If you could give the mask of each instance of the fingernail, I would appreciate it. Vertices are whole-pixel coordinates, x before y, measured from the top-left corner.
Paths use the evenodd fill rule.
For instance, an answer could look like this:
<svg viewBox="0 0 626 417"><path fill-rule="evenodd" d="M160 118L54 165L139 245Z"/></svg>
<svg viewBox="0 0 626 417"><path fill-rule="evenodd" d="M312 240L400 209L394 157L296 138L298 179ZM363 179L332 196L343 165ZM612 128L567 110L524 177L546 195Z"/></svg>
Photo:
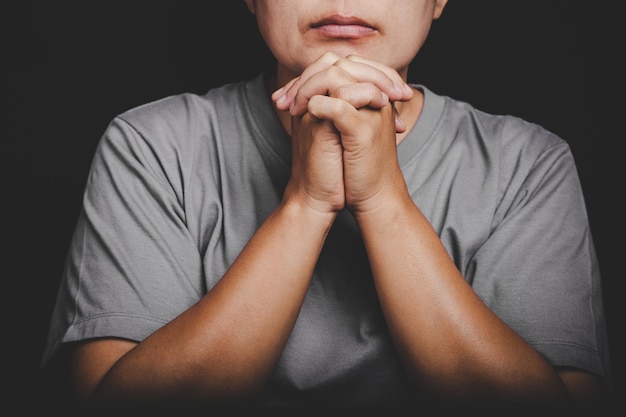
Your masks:
<svg viewBox="0 0 626 417"><path fill-rule="evenodd" d="M285 87L282 87L278 89L272 93L272 97L276 97L282 94L283 94L284 88Z"/></svg>
<svg viewBox="0 0 626 417"><path fill-rule="evenodd" d="M402 95L404 94L406 90L405 90L403 85L399 84L394 82L394 88L398 93Z"/></svg>
<svg viewBox="0 0 626 417"><path fill-rule="evenodd" d="M276 100L276 104L280 105L286 101L286 96L285 94L281 94Z"/></svg>
<svg viewBox="0 0 626 417"><path fill-rule="evenodd" d="M396 121L397 127L400 127L400 130L403 131L406 129L406 126L404 122L401 117L397 114L396 113L395 119L396 117Z"/></svg>

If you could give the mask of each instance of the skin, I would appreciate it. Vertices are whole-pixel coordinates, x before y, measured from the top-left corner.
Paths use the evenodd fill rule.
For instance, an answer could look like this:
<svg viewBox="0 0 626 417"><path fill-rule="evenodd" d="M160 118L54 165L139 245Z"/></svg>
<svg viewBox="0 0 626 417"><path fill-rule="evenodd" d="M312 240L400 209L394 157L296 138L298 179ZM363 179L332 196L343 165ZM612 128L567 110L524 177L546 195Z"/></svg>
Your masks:
<svg viewBox="0 0 626 417"><path fill-rule="evenodd" d="M446 0L246 0L249 10L256 15L261 33L277 59L277 74L269 86L280 119L292 138L293 170L281 204L265 221L218 284L196 304L141 342L107 338L76 343L72 349L72 376L77 397L110 400L202 399L218 402L251 397L262 387L269 377L293 327L326 236L338 212L346 207L352 212L362 232L382 309L406 371L418 390L427 390L435 397L461 401L492 400L531 402L556 401L589 401L600 398L603 382L596 376L574 369L556 369L495 315L475 294L453 263L434 230L408 194L396 155L396 146L418 119L424 96L406 85L408 66L425 41L432 22L442 14ZM358 26L319 26L320 22L350 24L355 16L361 20ZM286 263L271 262L279 255Z"/></svg>

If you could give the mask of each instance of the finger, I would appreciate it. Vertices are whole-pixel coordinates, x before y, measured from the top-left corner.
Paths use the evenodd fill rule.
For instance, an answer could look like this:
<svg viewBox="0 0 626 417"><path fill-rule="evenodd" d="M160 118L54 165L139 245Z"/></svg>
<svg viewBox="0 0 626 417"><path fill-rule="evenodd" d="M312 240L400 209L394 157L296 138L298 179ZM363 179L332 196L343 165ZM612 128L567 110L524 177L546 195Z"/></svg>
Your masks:
<svg viewBox="0 0 626 417"><path fill-rule="evenodd" d="M278 109L281 110L288 110L293 100L301 85L309 79L313 75L333 65L338 60L342 58L340 56L332 52L326 52L319 58L305 69L301 75L293 79L283 87L274 92L272 96Z"/></svg>
<svg viewBox="0 0 626 417"><path fill-rule="evenodd" d="M345 127L355 123L358 112L358 108L348 101L334 97L318 95L311 98L308 108L308 112L317 118L327 120L333 121L337 127ZM394 114L394 121L396 133L402 133L407 130L404 122L397 111L394 106L393 110ZM362 108L367 105L364 101ZM385 107L384 106L375 106L380 108Z"/></svg>
<svg viewBox="0 0 626 417"><path fill-rule="evenodd" d="M332 121L337 129L343 133L347 133L343 131L346 126L353 126L358 125L358 110L349 103L343 100L333 97L320 95L316 95L309 101L308 113L319 119Z"/></svg>
<svg viewBox="0 0 626 417"><path fill-rule="evenodd" d="M296 77L291 80L286 84L282 87L273 92L271 96L272 99L275 103L278 108L282 110L286 110L289 106L288 102L284 107L283 105L286 100L286 96L285 92L288 91L291 86L298 81L300 77Z"/></svg>
<svg viewBox="0 0 626 417"><path fill-rule="evenodd" d="M342 58L333 53L327 53L306 69L298 79L293 80L284 87L276 91L274 98L278 108L286 111L293 103L301 86L317 73L328 70L332 67L338 67L349 73L358 81L371 83L381 89L393 101L406 101L411 99L413 95L413 90L394 69L379 63L352 54L347 58ZM304 98L304 103L299 103L294 106L300 111L310 96ZM321 90L318 94L325 94Z"/></svg>
<svg viewBox="0 0 626 417"><path fill-rule="evenodd" d="M311 75L296 91L293 85L288 94L295 91L295 96L291 100L291 104L289 110L292 116L299 116L303 114L307 111L308 104L311 98L315 96L334 96L336 91L342 87L353 85L359 82L348 73L339 67L331 66L324 70Z"/></svg>
<svg viewBox="0 0 626 417"><path fill-rule="evenodd" d="M289 95L296 94L291 100L290 109L291 114L295 116L301 115L306 111L310 98L316 95L328 95L345 99L358 109L368 104L377 107L385 106L390 100L401 100L407 94L402 85L398 85L383 71L366 63L361 63L339 58L334 64L316 73L300 77L297 83L293 83L285 94L287 98L280 99L289 101ZM360 93L353 97L347 92ZM349 87L357 84L363 84L356 88ZM398 73L396 78L400 79Z"/></svg>
<svg viewBox="0 0 626 417"><path fill-rule="evenodd" d="M406 131L406 125L401 117L394 104L392 103L396 133L402 133Z"/></svg>
<svg viewBox="0 0 626 417"><path fill-rule="evenodd" d="M346 60L365 64L375 68L385 74L394 84L399 89L402 94L401 98L392 97L392 101L408 101L413 97L414 91L399 74L396 70L392 68L375 61L354 54L346 57Z"/></svg>
<svg viewBox="0 0 626 417"><path fill-rule="evenodd" d="M396 133L402 133L406 131L406 125L398 114L396 114L395 117L395 123Z"/></svg>
<svg viewBox="0 0 626 417"><path fill-rule="evenodd" d="M387 105L390 101L389 96L374 85L370 83L357 83L353 84L342 85L335 89L330 91L329 95L346 101L356 108L359 109L367 106L377 108L381 108Z"/></svg>
<svg viewBox="0 0 626 417"><path fill-rule="evenodd" d="M347 58L336 61L334 65L343 69L361 82L369 82L376 86L388 95L392 101L406 101L412 97L412 91L410 88L396 71L391 68L376 62L356 56L350 56Z"/></svg>

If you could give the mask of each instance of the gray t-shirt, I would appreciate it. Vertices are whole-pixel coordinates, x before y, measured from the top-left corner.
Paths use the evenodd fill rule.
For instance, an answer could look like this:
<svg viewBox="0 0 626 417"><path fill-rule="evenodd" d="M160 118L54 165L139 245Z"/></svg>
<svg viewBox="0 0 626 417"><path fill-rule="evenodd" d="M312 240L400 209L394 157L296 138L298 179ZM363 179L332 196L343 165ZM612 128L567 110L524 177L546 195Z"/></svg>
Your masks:
<svg viewBox="0 0 626 417"><path fill-rule="evenodd" d="M140 106L113 119L96 151L85 192L83 207L70 248L43 358L45 365L62 343L97 337L119 337L140 341L199 300L221 277L262 222L279 203L290 172L290 140L276 116L261 75L251 80L216 88L204 95L182 94ZM574 159L566 142L537 125L509 116L493 116L419 86L426 98L419 121L398 147L399 160L411 195L439 235L458 268L485 303L554 365L577 367L604 376L609 372L599 272ZM382 316L359 231L350 214L343 211L334 224L317 265L301 313L264 396L267 402L280 403L287 397L303 402L340 401L347 404L395 401L407 393L407 382Z"/></svg>

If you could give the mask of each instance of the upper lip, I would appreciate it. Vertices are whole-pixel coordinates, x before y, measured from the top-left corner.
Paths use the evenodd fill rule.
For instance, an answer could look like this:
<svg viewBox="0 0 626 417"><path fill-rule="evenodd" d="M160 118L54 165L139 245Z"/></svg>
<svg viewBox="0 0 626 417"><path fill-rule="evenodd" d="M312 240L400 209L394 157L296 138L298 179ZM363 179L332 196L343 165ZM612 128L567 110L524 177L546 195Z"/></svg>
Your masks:
<svg viewBox="0 0 626 417"><path fill-rule="evenodd" d="M340 15L335 14L330 16L325 17L315 22L311 26L314 28L320 27L326 25L357 25L374 28L373 25L362 19L357 17Z"/></svg>

